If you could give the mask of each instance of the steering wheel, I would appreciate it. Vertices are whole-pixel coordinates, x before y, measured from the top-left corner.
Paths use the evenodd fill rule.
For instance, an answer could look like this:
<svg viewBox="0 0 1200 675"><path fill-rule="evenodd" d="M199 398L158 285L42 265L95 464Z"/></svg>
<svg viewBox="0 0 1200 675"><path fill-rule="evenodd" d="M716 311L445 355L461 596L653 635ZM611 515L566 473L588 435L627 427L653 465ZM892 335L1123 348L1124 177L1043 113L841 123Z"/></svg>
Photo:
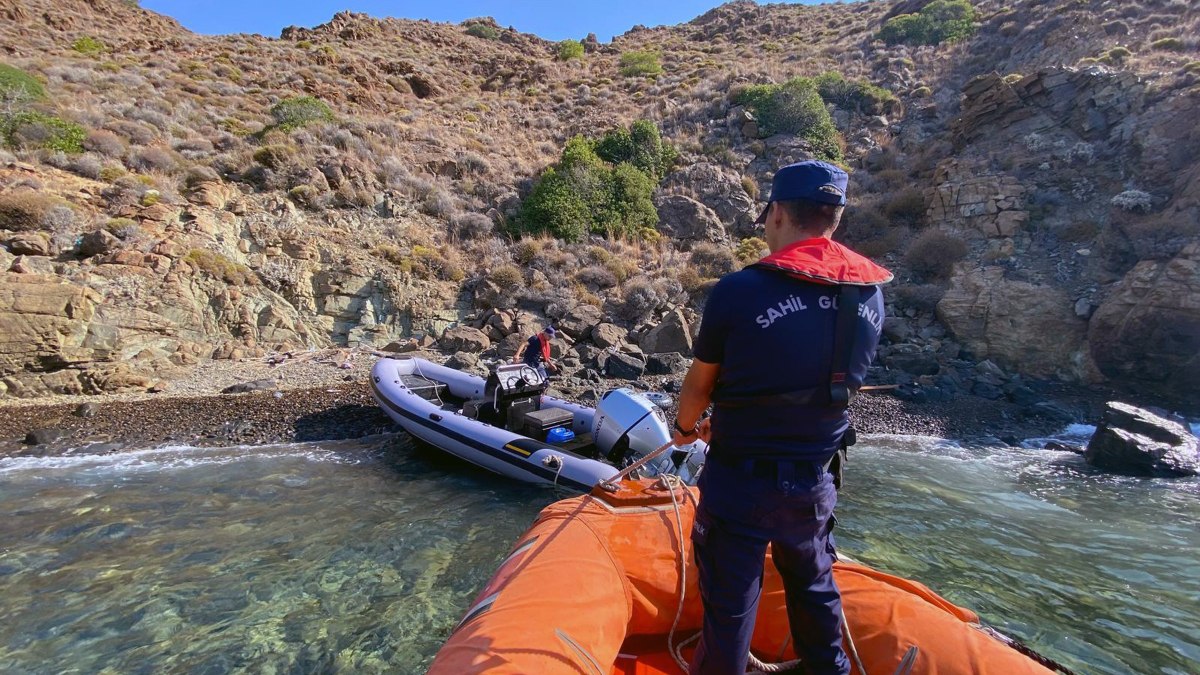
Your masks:
<svg viewBox="0 0 1200 675"><path fill-rule="evenodd" d="M521 380L528 384L542 380L540 373L532 367L528 365L523 365L520 371L519 370Z"/></svg>
<svg viewBox="0 0 1200 675"><path fill-rule="evenodd" d="M517 381L527 384L539 381L541 377L537 370L525 363L517 373L507 378L506 384L506 388L512 388Z"/></svg>

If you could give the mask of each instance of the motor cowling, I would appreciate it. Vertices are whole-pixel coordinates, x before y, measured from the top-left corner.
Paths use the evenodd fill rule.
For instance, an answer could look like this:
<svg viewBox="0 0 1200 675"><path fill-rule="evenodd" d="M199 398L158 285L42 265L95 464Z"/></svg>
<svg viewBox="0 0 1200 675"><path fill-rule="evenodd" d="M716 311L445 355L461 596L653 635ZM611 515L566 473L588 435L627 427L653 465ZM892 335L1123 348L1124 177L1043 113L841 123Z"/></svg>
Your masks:
<svg viewBox="0 0 1200 675"><path fill-rule="evenodd" d="M643 395L628 388L620 388L606 392L598 403L592 426L593 439L601 455L618 467L623 467L660 448L671 440L672 434L663 410L655 403ZM652 476L661 473L679 474L690 483L694 472L703 461L705 444L698 441L662 455L647 465L640 475Z"/></svg>

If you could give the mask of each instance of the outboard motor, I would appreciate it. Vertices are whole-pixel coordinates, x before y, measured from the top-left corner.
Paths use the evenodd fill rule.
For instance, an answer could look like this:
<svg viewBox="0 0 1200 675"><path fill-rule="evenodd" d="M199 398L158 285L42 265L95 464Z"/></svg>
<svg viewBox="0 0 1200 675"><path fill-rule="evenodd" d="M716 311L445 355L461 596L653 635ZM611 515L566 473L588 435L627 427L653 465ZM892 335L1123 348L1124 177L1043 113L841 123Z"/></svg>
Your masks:
<svg viewBox="0 0 1200 675"><path fill-rule="evenodd" d="M626 387L607 391L597 405L592 427L593 438L598 451L614 465L622 468L653 452L671 440L672 434L662 409L643 395ZM652 476L665 473L680 475L687 483L693 483L704 460L706 445L700 440L663 454L642 468L641 476Z"/></svg>

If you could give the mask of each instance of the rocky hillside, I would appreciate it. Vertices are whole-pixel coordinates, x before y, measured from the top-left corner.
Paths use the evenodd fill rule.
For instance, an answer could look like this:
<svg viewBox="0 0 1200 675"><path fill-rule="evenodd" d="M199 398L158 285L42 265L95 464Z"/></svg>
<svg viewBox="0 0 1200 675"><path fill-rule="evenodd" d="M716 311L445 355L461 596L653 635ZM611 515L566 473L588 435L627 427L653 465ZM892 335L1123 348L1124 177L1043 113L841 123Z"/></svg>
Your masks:
<svg viewBox="0 0 1200 675"><path fill-rule="evenodd" d="M334 345L385 344L423 332L439 338L448 326L476 326L487 341L446 336L449 350L485 352L547 318L574 326L568 357L583 372L614 355L635 368L656 351L687 349L687 339L650 337L691 331L710 281L760 253L751 223L776 166L812 155L808 141L786 133L767 135L752 111L735 103L744 87L830 73L884 87L897 99L885 105L830 106L852 173L853 202L839 236L898 271L876 380L903 384L906 395L930 399L966 391L993 398L1026 396L1031 378L1107 383L1196 405L1200 370L1200 42L1200 8L1188 0L976 1L976 29L968 39L931 46L889 45L877 37L887 19L922 10L923 0L811 6L731 2L680 26L633 30L606 45L584 38L580 59L547 41L478 19L458 26L342 13L318 28L286 28L279 37L193 35L173 21L121 0L0 0L0 131L0 396L145 390L198 361ZM513 234L518 210L534 179L575 135L595 136L638 119L653 119L681 156L654 196L662 239L570 243ZM662 70L648 75L633 66L648 59Z"/></svg>

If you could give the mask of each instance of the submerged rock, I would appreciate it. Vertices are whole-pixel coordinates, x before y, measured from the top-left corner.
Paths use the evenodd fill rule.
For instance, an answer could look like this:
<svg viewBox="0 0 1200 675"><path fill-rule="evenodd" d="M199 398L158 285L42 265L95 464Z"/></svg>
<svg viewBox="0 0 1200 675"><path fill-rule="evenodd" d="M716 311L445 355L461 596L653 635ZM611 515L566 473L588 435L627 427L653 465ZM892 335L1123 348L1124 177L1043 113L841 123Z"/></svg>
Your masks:
<svg viewBox="0 0 1200 675"><path fill-rule="evenodd" d="M1200 475L1200 450L1197 439L1181 424L1134 406L1118 402L1109 402L1095 433L1089 442L1084 455L1089 464L1104 470L1134 475L1163 476L1187 476Z"/></svg>

